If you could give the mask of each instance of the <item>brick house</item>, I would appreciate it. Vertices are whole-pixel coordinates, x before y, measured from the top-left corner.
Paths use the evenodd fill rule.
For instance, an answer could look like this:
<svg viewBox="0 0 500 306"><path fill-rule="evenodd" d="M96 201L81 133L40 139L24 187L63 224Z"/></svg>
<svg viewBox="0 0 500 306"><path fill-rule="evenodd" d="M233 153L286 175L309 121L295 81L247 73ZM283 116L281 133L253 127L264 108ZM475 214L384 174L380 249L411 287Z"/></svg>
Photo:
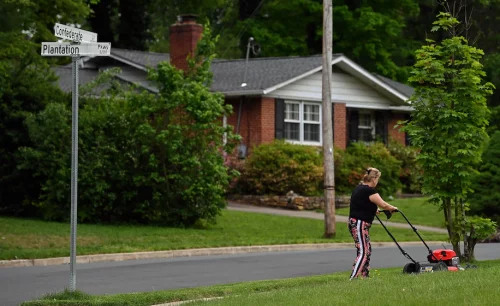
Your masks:
<svg viewBox="0 0 500 306"><path fill-rule="evenodd" d="M250 148L255 145L271 142L275 139L283 139L295 143L317 146L322 145L321 107L322 95L322 56L318 55L305 57L260 58L231 60L217 59L213 61L211 69L214 75L211 90L223 93L227 103L232 104L234 112L227 121L243 139L244 148ZM406 102L414 92L412 88L384 77L368 72L342 54L333 54L333 64L332 88L334 143L336 147L345 148L351 141L363 141L367 142L377 139L387 142L391 138L406 145L407 139L404 133L394 128L397 121L406 119L413 108ZM122 82L136 83L153 92L157 92L156 87L147 80L147 67L154 67L163 61L169 61L180 69L187 69L186 58L194 50L202 32L202 26L196 23L193 16L184 15L170 29L171 54L167 54L111 48L111 57L83 58L80 70L80 82L85 83L96 77L99 71L117 66L123 71L117 76ZM60 75L59 84L63 90L71 91L71 67L56 67L56 74ZM245 155L246 149L241 153Z"/></svg>

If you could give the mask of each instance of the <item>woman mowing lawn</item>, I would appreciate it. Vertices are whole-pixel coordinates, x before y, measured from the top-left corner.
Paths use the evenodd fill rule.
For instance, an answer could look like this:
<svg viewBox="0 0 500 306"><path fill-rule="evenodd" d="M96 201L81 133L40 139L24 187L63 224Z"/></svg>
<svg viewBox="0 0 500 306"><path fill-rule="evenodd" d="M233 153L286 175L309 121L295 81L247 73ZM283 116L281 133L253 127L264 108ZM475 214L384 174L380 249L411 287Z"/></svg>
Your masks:
<svg viewBox="0 0 500 306"><path fill-rule="evenodd" d="M350 280L358 277L369 278L369 267L371 251L371 246L369 234L369 230L376 214L378 213L378 207L384 210L394 211L398 208L389 204L382 199L375 188L377 185L382 172L375 168L368 168L360 184L356 186L352 193L350 203L350 210L348 224L349 230L354 240L357 251L357 256L354 262Z"/></svg>

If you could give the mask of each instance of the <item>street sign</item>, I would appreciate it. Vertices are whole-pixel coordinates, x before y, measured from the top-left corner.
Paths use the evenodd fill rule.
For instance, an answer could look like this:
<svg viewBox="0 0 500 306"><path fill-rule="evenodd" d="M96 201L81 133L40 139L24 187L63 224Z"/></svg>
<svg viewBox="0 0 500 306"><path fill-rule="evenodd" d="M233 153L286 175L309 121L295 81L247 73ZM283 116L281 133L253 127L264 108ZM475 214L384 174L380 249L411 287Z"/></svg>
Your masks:
<svg viewBox="0 0 500 306"><path fill-rule="evenodd" d="M42 42L41 47L41 55L44 56L109 56L111 48L111 43L88 43L74 44L66 42L61 43L55 42Z"/></svg>
<svg viewBox="0 0 500 306"><path fill-rule="evenodd" d="M67 42L42 42L41 47L41 56L68 56L72 57L72 141L71 166L71 205L70 226L71 230L70 243L70 292L76 291L76 246L77 230L78 168L78 103L79 69L78 62L81 56L110 56L111 43L97 43L97 33L90 32L56 23L54 27L55 36L73 41L71 43Z"/></svg>
<svg viewBox="0 0 500 306"><path fill-rule="evenodd" d="M97 33L87 31L72 27L57 23L56 23L54 27L54 32L55 36L61 38L76 42L97 42Z"/></svg>

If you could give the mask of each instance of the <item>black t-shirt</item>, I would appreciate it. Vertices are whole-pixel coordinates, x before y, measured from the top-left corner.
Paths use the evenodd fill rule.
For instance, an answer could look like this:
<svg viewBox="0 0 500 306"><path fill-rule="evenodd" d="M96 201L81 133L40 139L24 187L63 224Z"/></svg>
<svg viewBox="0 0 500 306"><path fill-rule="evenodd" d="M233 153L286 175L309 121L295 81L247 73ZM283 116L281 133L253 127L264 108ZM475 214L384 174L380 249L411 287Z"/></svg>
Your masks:
<svg viewBox="0 0 500 306"><path fill-rule="evenodd" d="M361 184L356 186L352 193L350 203L350 212L349 217L359 219L366 222L371 223L373 222L377 209L377 205L369 200L369 196L378 193L375 189L366 185Z"/></svg>

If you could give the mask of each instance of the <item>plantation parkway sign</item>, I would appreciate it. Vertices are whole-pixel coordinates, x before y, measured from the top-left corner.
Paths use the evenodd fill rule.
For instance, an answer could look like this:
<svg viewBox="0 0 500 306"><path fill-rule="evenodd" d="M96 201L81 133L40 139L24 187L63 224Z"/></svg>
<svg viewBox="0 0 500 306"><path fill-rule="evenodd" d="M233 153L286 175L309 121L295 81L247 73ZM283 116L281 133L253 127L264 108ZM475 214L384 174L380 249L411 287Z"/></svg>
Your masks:
<svg viewBox="0 0 500 306"><path fill-rule="evenodd" d="M77 209L78 153L78 87L79 83L78 78L78 62L81 56L110 56L111 43L97 43L97 33L86 31L76 28L56 23L54 27L54 32L55 36L71 42L42 42L41 47L41 56L67 56L72 57L72 147L71 170L71 221L70 264L70 292L76 291L76 273L75 269L76 263L76 243L77 221Z"/></svg>
<svg viewBox="0 0 500 306"><path fill-rule="evenodd" d="M64 43L52 42L42 42L41 55L44 56L110 56L111 44L109 43L88 43L78 44L63 42Z"/></svg>

